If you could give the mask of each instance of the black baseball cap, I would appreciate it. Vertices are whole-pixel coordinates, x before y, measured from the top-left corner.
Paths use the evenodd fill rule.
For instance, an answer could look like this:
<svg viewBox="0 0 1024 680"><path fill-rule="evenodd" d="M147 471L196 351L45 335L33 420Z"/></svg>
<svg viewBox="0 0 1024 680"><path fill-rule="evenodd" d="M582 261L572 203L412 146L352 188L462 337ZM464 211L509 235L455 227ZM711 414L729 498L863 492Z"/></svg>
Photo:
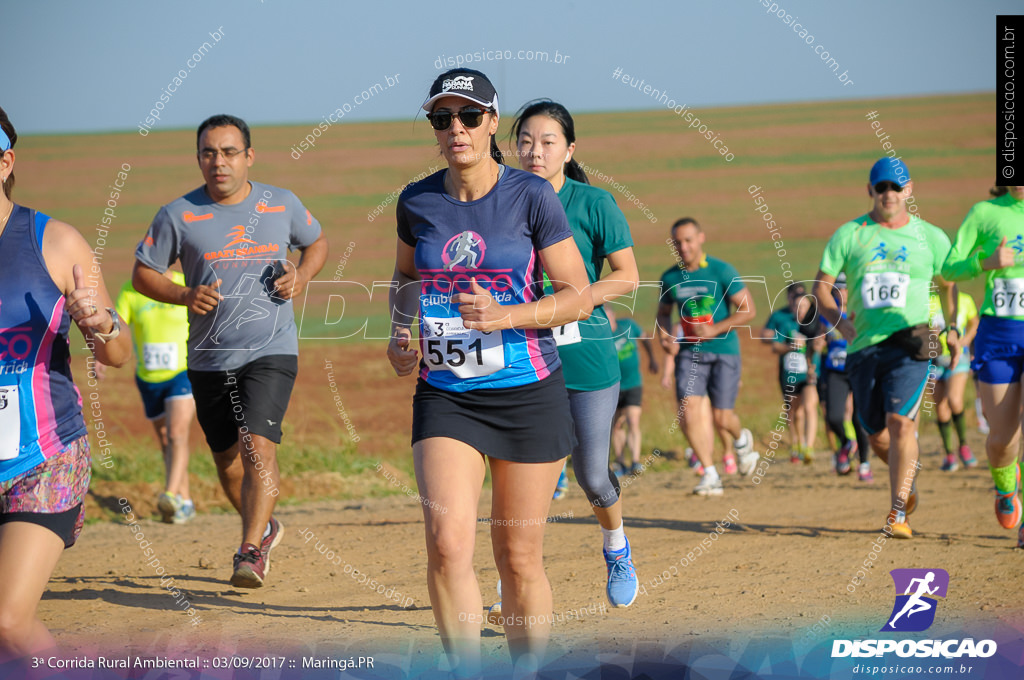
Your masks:
<svg viewBox="0 0 1024 680"><path fill-rule="evenodd" d="M446 96L458 96L498 113L498 99L496 91L486 75L479 71L471 69L454 69L441 74L435 80L430 88L428 97L422 106L423 110L430 112L433 104L436 100Z"/></svg>

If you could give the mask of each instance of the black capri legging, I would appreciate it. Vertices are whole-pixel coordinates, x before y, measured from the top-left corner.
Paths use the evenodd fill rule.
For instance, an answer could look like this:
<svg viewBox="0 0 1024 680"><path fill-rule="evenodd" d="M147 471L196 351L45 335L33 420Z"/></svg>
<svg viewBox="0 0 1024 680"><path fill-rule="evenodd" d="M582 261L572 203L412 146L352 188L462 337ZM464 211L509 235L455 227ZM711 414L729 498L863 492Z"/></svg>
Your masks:
<svg viewBox="0 0 1024 680"><path fill-rule="evenodd" d="M825 402L825 416L828 427L844 446L848 440L844 426L846 405L851 389L848 374L841 372L832 371L822 367L819 398ZM869 461L870 447L868 435L859 422L855 408L853 416L853 422L856 434L859 461L863 463Z"/></svg>

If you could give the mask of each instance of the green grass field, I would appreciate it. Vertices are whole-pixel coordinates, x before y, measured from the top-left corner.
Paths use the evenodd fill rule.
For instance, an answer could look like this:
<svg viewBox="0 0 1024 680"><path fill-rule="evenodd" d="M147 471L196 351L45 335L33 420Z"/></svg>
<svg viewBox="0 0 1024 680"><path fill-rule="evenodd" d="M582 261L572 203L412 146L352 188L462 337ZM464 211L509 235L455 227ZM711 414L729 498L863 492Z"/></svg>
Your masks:
<svg viewBox="0 0 1024 680"><path fill-rule="evenodd" d="M735 158L726 163L706 139L670 111L577 115L577 160L613 178L623 190L594 178L591 182L612 191L631 224L642 281L657 281L674 256L664 241L675 218L694 216L706 227L708 252L733 263L743 275L765 277L766 288L754 291L760 321L768 316L771 298L785 285L780 264L784 259L799 280L814 276L825 240L838 225L868 211L867 172L887 140L911 169L919 215L953 234L972 203L985 199L995 171L994 94L713 109L698 112L728 145ZM293 190L324 225L332 249L319 280L331 281L348 248L342 278L366 286L391 279L395 239L393 192L429 168L443 165L426 120L336 125L323 134L317 146L295 160L288 151L309 133L309 126L254 128L254 179ZM123 164L132 168L114 208L116 216L102 253L102 267L112 294L129 278L134 248L159 207L202 183L194 155L194 130L165 132L23 137L17 145L16 200L77 226L92 246L115 179ZM405 425L378 432L361 426L363 443L351 444L322 394L290 411L283 453L286 474L334 472L346 479L370 476L371 481L340 493L385 493L395 491L370 468L379 459L411 473ZM109 428L117 440L118 465L113 473L97 468L98 480L157 483L163 476L127 370L102 391ZM387 321L384 297L372 300L354 284L321 285L296 307L304 339L351 334L364 324L379 336ZM765 427L778 416L778 398L772 361L751 358L746 364L739 408L752 427ZM303 339L302 352L345 364L347 355L358 357L358 368L389 381L381 344L356 336L345 341ZM680 448L679 434L670 433L674 407L666 394L645 410L645 450ZM779 258L747 189L759 186L785 242L785 255ZM636 301L637 316L647 327L653 324L657 289L644 286ZM213 468L197 436L192 471L196 479L215 484ZM345 294L345 320L328 325L325 313L329 293ZM393 397L378 394L372 387L350 398L354 421L368 403ZM304 390L322 388L316 374L301 376L297 399L307 399ZM979 297L982 285L974 281L963 289ZM389 202L379 217L367 218L382 202ZM649 218L628 197L647 205ZM875 130L865 116L877 110ZM501 135L505 143L510 120L504 120ZM663 395L652 383L649 394Z"/></svg>

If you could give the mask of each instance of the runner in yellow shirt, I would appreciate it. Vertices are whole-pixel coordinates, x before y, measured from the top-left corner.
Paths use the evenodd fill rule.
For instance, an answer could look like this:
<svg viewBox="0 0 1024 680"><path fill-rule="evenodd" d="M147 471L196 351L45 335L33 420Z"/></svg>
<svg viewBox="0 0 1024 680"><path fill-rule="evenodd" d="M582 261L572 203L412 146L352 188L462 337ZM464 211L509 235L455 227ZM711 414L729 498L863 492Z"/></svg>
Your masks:
<svg viewBox="0 0 1024 680"><path fill-rule="evenodd" d="M955 428L959 444L958 454L965 468L977 468L977 460L966 441L966 428L964 420L964 394L969 375L971 359L969 348L981 321L974 300L965 292L959 290L957 308L956 327L963 334L959 341L962 351L957 365L950 365L951 359L946 341L946 326L942 311L940 298L936 293L932 293L929 304L933 327L941 331L940 338L943 353L931 367L934 381L934 401L936 405L936 415L944 452L944 460L941 470L951 472L959 468L952 444L952 428Z"/></svg>
<svg viewBox="0 0 1024 680"><path fill-rule="evenodd" d="M146 416L153 424L162 449L166 472L166 487L157 502L164 523L184 524L194 516L195 510L189 491L188 470L190 425L196 414L196 408L186 370L188 328L187 307L157 302L136 291L129 280L121 289L116 305L116 312L130 329L137 357L136 381L143 403ZM177 285L184 285L184 276L180 272L169 270L164 274Z"/></svg>

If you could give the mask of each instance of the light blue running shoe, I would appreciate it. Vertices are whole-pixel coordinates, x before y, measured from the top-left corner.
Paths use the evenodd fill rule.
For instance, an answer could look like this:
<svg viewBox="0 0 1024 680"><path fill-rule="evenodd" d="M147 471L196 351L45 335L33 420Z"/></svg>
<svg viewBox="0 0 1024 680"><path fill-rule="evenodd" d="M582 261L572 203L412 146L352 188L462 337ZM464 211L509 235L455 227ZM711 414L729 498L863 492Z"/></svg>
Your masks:
<svg viewBox="0 0 1024 680"><path fill-rule="evenodd" d="M635 600L639 591L639 585L631 555L630 545L627 538L625 548L619 551L609 552L604 552L608 572L607 595L612 606L625 608L631 605Z"/></svg>
<svg viewBox="0 0 1024 680"><path fill-rule="evenodd" d="M179 494L178 498L180 505L178 509L175 513L172 520L174 524L185 524L194 518L196 514L194 503L191 500L187 501L182 500Z"/></svg>
<svg viewBox="0 0 1024 680"><path fill-rule="evenodd" d="M566 469L566 463L563 463L563 467L559 478L556 487L553 497L553 500L558 500L566 496L569 486L569 481Z"/></svg>

